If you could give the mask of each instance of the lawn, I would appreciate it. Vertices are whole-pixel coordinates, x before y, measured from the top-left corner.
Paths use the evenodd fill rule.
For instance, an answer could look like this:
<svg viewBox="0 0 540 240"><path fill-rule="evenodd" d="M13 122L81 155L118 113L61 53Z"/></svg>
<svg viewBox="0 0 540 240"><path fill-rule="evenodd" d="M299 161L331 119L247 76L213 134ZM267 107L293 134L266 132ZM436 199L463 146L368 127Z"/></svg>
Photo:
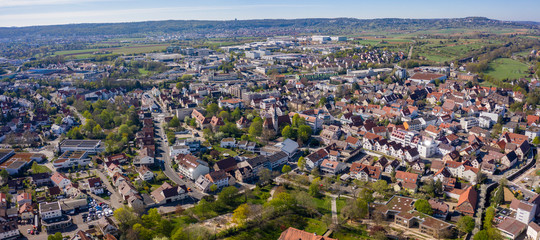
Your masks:
<svg viewBox="0 0 540 240"><path fill-rule="evenodd" d="M213 148L215 150L220 152L221 154L228 153L230 157L235 157L239 154L238 153L230 149L219 147L218 145L214 145Z"/></svg>
<svg viewBox="0 0 540 240"><path fill-rule="evenodd" d="M337 199L336 201L337 211L338 215L340 212L342 208L343 210L343 207L345 207L347 203L347 199L342 197L341 199Z"/></svg>
<svg viewBox="0 0 540 240"><path fill-rule="evenodd" d="M367 239L371 239L368 235L366 230L364 226L354 228L356 227L346 226L348 227L343 228L338 231L334 232L331 236L333 238L341 240L352 240Z"/></svg>
<svg viewBox="0 0 540 240"><path fill-rule="evenodd" d="M312 233L316 233L318 235L322 235L327 231L327 227L326 224L319 220L318 220L310 218L307 221L307 225L304 230L305 231Z"/></svg>
<svg viewBox="0 0 540 240"><path fill-rule="evenodd" d="M316 205L318 211L322 214L331 214L331 198L329 197L325 197L323 198L313 198L313 201Z"/></svg>
<svg viewBox="0 0 540 240"><path fill-rule="evenodd" d="M100 48L93 48L77 50L58 51L53 55L59 55L70 56L76 58L81 58L82 56L86 57L99 56L104 56L102 55L93 55L94 52L101 51L110 51L114 54L122 54L126 55L153 52L157 52L165 50L169 45L167 44L140 44L138 45L127 45L122 47Z"/></svg>
<svg viewBox="0 0 540 240"><path fill-rule="evenodd" d="M507 58L499 58L489 63L489 70L485 73L495 78L500 80L507 79L516 79L524 77L527 75L528 66L525 64L515 60Z"/></svg>

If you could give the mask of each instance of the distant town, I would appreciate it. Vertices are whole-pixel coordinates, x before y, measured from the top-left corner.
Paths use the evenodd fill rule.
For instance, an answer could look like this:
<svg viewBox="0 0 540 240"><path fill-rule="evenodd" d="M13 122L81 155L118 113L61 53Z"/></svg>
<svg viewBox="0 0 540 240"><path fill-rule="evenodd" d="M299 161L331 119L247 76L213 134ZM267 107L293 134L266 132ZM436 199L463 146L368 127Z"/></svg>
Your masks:
<svg viewBox="0 0 540 240"><path fill-rule="evenodd" d="M357 37L330 35L306 35L302 36L276 36L211 45L170 42L134 47L143 48L142 52L119 53L117 49L86 50L38 55L31 58L4 57L0 58L0 226L0 239L146 240L241 239L313 240L384 239L540 239L540 167L537 163L540 140L540 51L538 39L511 45L482 35L480 40L426 37L410 39L383 36ZM456 56L447 50L466 45Z"/></svg>

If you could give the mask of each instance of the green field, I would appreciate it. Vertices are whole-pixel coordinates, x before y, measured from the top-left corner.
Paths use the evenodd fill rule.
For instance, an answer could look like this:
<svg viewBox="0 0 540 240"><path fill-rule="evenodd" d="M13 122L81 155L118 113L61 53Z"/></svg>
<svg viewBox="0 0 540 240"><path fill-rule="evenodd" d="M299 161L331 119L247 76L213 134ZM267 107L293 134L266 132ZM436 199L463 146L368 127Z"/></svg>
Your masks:
<svg viewBox="0 0 540 240"><path fill-rule="evenodd" d="M489 63L489 70L485 73L499 80L508 79L516 79L521 78L526 76L526 71L528 70L528 66L525 64L515 60L507 58L499 58Z"/></svg>
<svg viewBox="0 0 540 240"><path fill-rule="evenodd" d="M121 54L125 55L146 53L165 50L169 45L167 44L149 44L147 45L128 45L120 47L102 48L92 48L77 50L58 51L53 55L62 55L67 57L82 58L88 58L94 56L105 56L109 54L98 55L94 55L93 52L105 51L109 51L113 54Z"/></svg>

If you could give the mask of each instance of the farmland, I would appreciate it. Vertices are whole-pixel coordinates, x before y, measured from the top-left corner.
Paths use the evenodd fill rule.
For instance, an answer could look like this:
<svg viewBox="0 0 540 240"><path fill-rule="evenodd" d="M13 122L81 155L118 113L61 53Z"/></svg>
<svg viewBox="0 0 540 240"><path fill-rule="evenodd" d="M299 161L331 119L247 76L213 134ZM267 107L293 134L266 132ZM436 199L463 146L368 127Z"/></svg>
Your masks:
<svg viewBox="0 0 540 240"><path fill-rule="evenodd" d="M499 58L490 63L489 64L489 70L485 72L487 74L499 80L508 79L516 79L521 78L526 76L526 71L528 70L528 66L525 64L515 60L507 58Z"/></svg>
<svg viewBox="0 0 540 240"><path fill-rule="evenodd" d="M153 52L159 52L165 50L169 44L140 44L136 45L128 45L120 47L100 48L91 48L78 50L60 51L54 53L54 55L62 55L67 57L80 58L86 58L94 56L94 52L102 52L108 54L118 54L127 55L144 53Z"/></svg>

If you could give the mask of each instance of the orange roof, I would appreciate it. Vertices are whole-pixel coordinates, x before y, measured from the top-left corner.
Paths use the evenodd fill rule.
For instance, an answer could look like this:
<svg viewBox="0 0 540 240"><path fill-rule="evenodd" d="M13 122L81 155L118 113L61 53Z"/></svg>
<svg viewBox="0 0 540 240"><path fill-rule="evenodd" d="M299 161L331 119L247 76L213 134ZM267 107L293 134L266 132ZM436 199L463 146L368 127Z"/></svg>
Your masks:
<svg viewBox="0 0 540 240"><path fill-rule="evenodd" d="M467 189L461 194L457 205L458 207L464 203L469 202L473 207L474 208L476 207L477 197L477 193L475 189L471 186Z"/></svg>
<svg viewBox="0 0 540 240"><path fill-rule="evenodd" d="M338 240L331 238L322 236L312 233L311 233L301 230L295 228L289 227L288 229L283 232L282 233L278 239L279 240Z"/></svg>

